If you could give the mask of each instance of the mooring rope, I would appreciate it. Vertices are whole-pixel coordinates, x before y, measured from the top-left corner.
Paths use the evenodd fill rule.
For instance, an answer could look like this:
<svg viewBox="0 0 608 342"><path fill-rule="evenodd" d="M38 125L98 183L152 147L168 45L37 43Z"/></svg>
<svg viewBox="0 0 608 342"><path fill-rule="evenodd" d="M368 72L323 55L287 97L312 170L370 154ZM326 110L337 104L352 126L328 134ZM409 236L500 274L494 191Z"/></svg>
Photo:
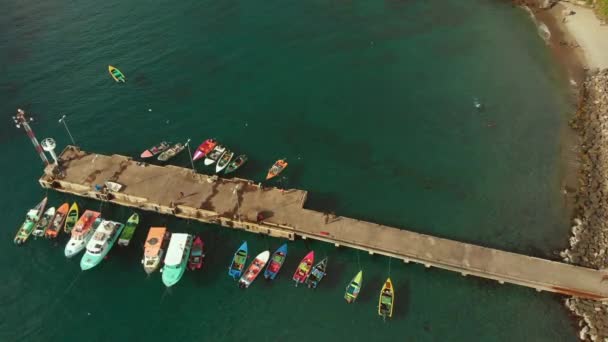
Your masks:
<svg viewBox="0 0 608 342"><path fill-rule="evenodd" d="M388 273L389 278L391 275L391 265L392 257L389 257Z"/></svg>

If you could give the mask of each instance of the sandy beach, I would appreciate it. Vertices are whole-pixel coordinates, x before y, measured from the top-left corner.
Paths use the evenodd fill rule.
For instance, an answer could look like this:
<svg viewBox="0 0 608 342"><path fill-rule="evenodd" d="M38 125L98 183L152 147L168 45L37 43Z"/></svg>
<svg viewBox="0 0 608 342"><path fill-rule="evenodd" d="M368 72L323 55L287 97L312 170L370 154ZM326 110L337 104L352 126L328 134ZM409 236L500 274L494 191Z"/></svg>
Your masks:
<svg viewBox="0 0 608 342"><path fill-rule="evenodd" d="M561 2L551 10L559 13L560 22L573 37L580 46L583 52L585 65L589 68L608 68L608 25L602 26L599 20L591 9L575 5L565 2ZM575 13L567 16L564 21L564 12Z"/></svg>

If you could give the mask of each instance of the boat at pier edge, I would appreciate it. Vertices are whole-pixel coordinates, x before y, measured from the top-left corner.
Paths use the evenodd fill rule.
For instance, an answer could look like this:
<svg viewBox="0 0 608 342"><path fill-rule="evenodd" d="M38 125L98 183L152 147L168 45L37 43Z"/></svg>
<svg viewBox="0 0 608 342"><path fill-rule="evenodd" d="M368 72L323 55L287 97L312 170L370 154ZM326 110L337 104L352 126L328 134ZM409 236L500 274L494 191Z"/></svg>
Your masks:
<svg viewBox="0 0 608 342"><path fill-rule="evenodd" d="M353 303L357 298L361 288L363 271L361 269L350 282L346 289L344 297L348 304L349 303Z"/></svg>
<svg viewBox="0 0 608 342"><path fill-rule="evenodd" d="M395 296L394 288L392 283L390 277L389 277L384 284L380 293L379 301L378 306L378 314L384 318L391 318L393 313L394 300Z"/></svg>
<svg viewBox="0 0 608 342"><path fill-rule="evenodd" d="M80 262L80 268L84 271L93 268L101 262L113 246L124 228L124 224L117 222L103 220L97 228L89 242L87 244L85 253Z"/></svg>
<svg viewBox="0 0 608 342"><path fill-rule="evenodd" d="M281 268L286 258L287 254L287 244L285 243L278 248L273 254L267 267L264 273L264 278L274 280Z"/></svg>
<svg viewBox="0 0 608 342"><path fill-rule="evenodd" d="M57 210L50 223L45 231L44 236L47 238L56 238L60 232L64 225L69 209L69 203L63 203Z"/></svg>
<svg viewBox="0 0 608 342"><path fill-rule="evenodd" d="M47 227L50 225L51 221L55 214L55 208L53 207L49 207L45 212L37 223L34 230L33 229L32 235L36 237L42 237Z"/></svg>
<svg viewBox="0 0 608 342"><path fill-rule="evenodd" d="M245 265L248 254L248 248L247 243L245 240L237 250L234 255L233 259L229 268L228 274L235 280L236 280L240 277Z"/></svg>
<svg viewBox="0 0 608 342"><path fill-rule="evenodd" d="M230 151L231 150L226 150L221 156L218 161L216 165L216 173L219 173L227 167L234 155L234 152Z"/></svg>
<svg viewBox="0 0 608 342"><path fill-rule="evenodd" d="M64 231L65 233L69 234L77 223L79 216L79 210L78 206L76 202L74 202L70 208L65 222Z"/></svg>
<svg viewBox="0 0 608 342"><path fill-rule="evenodd" d="M108 68L108 70L113 79L117 82L122 82L123 84L126 80L126 78L124 75L120 70L113 66L109 65Z"/></svg>
<svg viewBox="0 0 608 342"><path fill-rule="evenodd" d="M218 142L214 139L207 139L198 147L193 156L193 161L195 161L204 157L210 152L214 149Z"/></svg>
<svg viewBox="0 0 608 342"><path fill-rule="evenodd" d="M185 145L181 143L177 143L168 149L163 152L158 156L158 160L161 161L165 162L169 160L174 157L185 149Z"/></svg>
<svg viewBox="0 0 608 342"><path fill-rule="evenodd" d="M288 165L288 163L283 159L279 159L281 160L277 160L274 164L269 170L266 177L266 180L268 180L275 177L283 171Z"/></svg>
<svg viewBox="0 0 608 342"><path fill-rule="evenodd" d="M157 270L164 255L164 251L166 247L166 243L169 239L170 235L166 227L151 227L146 239L144 249L144 257L142 260L142 264L144 265L144 269L147 274L150 274Z"/></svg>
<svg viewBox="0 0 608 342"><path fill-rule="evenodd" d="M138 224L139 224L139 216L136 212L129 217L120 237L118 241L118 245L123 246L128 246L133 236Z"/></svg>
<svg viewBox="0 0 608 342"><path fill-rule="evenodd" d="M25 243L31 234L36 224L39 220L46 206L47 201L47 197L44 197L42 201L36 205L33 209L30 209L26 215L26 219L25 220L18 231L14 239L14 243L18 245Z"/></svg>
<svg viewBox="0 0 608 342"><path fill-rule="evenodd" d="M309 288L317 288L318 285L321 280L325 277L328 260L328 258L325 258L322 260L314 266L310 274L306 280L306 283Z"/></svg>
<svg viewBox="0 0 608 342"><path fill-rule="evenodd" d="M162 280L165 286L170 287L176 284L180 280L183 275L187 265L188 258L192 244L192 235L183 233L174 233L171 237L164 262L164 266L161 270L162 274Z"/></svg>
<svg viewBox="0 0 608 342"><path fill-rule="evenodd" d="M314 263L314 251L310 251L301 261L298 266L292 278L295 282L296 287L300 284L305 282L310 273L312 268L312 264Z"/></svg>
<svg viewBox="0 0 608 342"><path fill-rule="evenodd" d="M193 270L200 269L202 268L205 255L204 252L204 243L201 238L197 236L194 241L192 246L188 263L188 269Z"/></svg>
<svg viewBox="0 0 608 342"><path fill-rule="evenodd" d="M72 231L70 239L66 245L64 253L67 258L71 257L77 254L84 249L96 227L101 223L100 214L101 213L89 210L86 210L80 218Z"/></svg>
<svg viewBox="0 0 608 342"><path fill-rule="evenodd" d="M148 149L141 153L140 157L145 159L146 158L154 157L155 156L161 153L166 150L170 147L170 143L166 142L167 141L162 141L161 143Z"/></svg>
<svg viewBox="0 0 608 342"><path fill-rule="evenodd" d="M243 154L244 155L240 155L233 160L229 163L225 170L225 174L228 174L233 172L240 168L248 159L247 155Z"/></svg>
<svg viewBox="0 0 608 342"><path fill-rule="evenodd" d="M217 161L226 150L226 149L227 148L220 144L217 144L214 148L206 157L204 161L204 165L208 166L211 165Z"/></svg>
<svg viewBox="0 0 608 342"><path fill-rule="evenodd" d="M241 277L239 281L239 287L243 288L248 288L261 272L268 260L270 255L270 251L265 251L258 254Z"/></svg>

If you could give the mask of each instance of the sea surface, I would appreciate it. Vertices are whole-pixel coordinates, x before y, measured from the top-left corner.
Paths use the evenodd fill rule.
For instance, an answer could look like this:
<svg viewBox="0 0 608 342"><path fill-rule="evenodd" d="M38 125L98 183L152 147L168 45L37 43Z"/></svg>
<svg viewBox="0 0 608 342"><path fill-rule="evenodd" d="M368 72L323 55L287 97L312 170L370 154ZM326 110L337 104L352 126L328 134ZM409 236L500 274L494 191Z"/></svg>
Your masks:
<svg viewBox="0 0 608 342"><path fill-rule="evenodd" d="M39 138L55 137L60 151L71 140L58 120L64 113L75 142L86 151L134 156L162 140L199 142L213 136L251 160L237 175L260 182L274 160L284 157L291 163L283 175L268 185L309 190L307 207L462 241L552 259L567 244L569 214L560 186L563 175L560 136L574 107L568 97L567 78L556 63L526 12L499 0L362 1L350 0L271 0L262 2L232 0L176 1L64 1L2 0L0 22L0 144L2 163L0 170L0 271L0 341L346 341L574 341L575 328L559 296L394 260L314 241L290 241L287 263L276 282L257 281L247 290L239 289L226 273L233 252L246 239L252 253L279 247L281 240L145 212L131 246L113 249L102 265L81 273L78 258L68 260L62 255L67 235L53 242L32 239L21 248L11 242L27 211L48 194L52 206L76 199L82 208L101 209L105 218L125 221L132 210L42 190L37 181L44 169L29 140L10 120L17 108L24 108L34 119L32 126ZM164 225L174 232L199 233L209 248L203 270L187 273L173 289L165 289L158 273L146 277L140 262L147 227ZM298 261L310 249L329 258L328 275L317 290L295 288L290 280ZM394 318L385 322L376 313L379 289L389 274L397 288ZM364 285L358 302L348 306L342 298L345 285L360 268L364 270ZM126 84L116 84L107 73L108 63L120 68L127 77ZM190 161L185 152L170 163L189 168ZM198 172L212 172L198 162ZM476 110L475 98L484 106Z"/></svg>

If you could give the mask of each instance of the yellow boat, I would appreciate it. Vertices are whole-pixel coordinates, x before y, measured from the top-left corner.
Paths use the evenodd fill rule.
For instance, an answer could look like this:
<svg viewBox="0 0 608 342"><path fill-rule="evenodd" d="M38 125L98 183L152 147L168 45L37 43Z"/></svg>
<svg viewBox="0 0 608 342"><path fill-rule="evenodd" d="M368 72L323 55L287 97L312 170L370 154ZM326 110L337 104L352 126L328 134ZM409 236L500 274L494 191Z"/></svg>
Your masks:
<svg viewBox="0 0 608 342"><path fill-rule="evenodd" d="M109 65L108 68L108 70L113 79L117 82L123 82L123 84L126 80L126 78L122 72L118 69L113 66Z"/></svg>
<svg viewBox="0 0 608 342"><path fill-rule="evenodd" d="M395 294L394 287L389 276L384 284L380 293L378 308L378 314L384 318L391 318L393 313Z"/></svg>

